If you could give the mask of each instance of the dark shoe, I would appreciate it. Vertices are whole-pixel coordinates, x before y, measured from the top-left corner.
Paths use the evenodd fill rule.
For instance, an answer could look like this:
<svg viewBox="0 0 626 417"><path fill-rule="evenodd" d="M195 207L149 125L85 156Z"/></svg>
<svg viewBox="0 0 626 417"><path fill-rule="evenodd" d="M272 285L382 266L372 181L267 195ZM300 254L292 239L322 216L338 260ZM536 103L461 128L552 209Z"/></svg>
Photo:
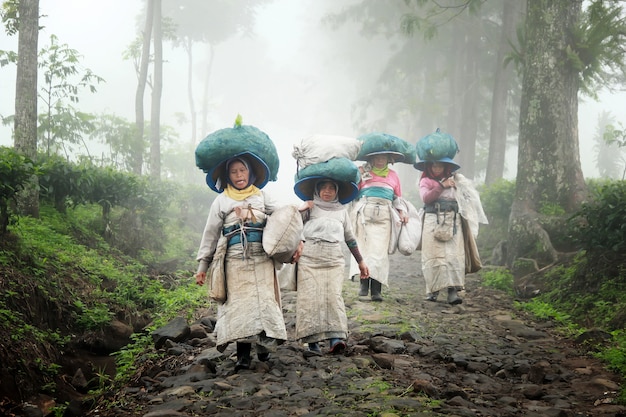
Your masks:
<svg viewBox="0 0 626 417"><path fill-rule="evenodd" d="M321 350L318 343L316 342L310 342L312 343L308 343L308 347L309 351L322 354L321 353Z"/></svg>
<svg viewBox="0 0 626 417"><path fill-rule="evenodd" d="M457 289L454 287L449 287L448 290L447 302L452 305L455 305L460 304L464 301L458 296Z"/></svg>
<svg viewBox="0 0 626 417"><path fill-rule="evenodd" d="M257 357L259 361L263 362L267 362L270 358L271 357L270 352L264 352L262 353L257 353Z"/></svg>
<svg viewBox="0 0 626 417"><path fill-rule="evenodd" d="M382 285L380 282L374 279L371 279L371 300L374 301L378 302L383 301L382 294L381 296Z"/></svg>
<svg viewBox="0 0 626 417"><path fill-rule="evenodd" d="M237 342L236 347L237 345L237 357L238 359L235 366L235 372L244 369L249 369L251 364L250 351L251 353L251 343L243 343Z"/></svg>
<svg viewBox="0 0 626 417"><path fill-rule="evenodd" d="M438 297L439 291L438 291L431 293L427 293L427 295L425 299L427 301L436 302Z"/></svg>
<svg viewBox="0 0 626 417"><path fill-rule="evenodd" d="M243 356L245 357L238 358L238 359L235 366L235 372L237 372L240 370L245 370L250 369L251 362L251 358L248 356Z"/></svg>
<svg viewBox="0 0 626 417"><path fill-rule="evenodd" d="M346 344L343 340L339 339L331 339L330 342L330 346L329 353L335 354L339 354L344 352L346 348Z"/></svg>
<svg viewBox="0 0 626 417"><path fill-rule="evenodd" d="M358 295L359 296L367 296L369 291L370 283L371 279L369 278L365 278L367 279L360 279L360 289Z"/></svg>

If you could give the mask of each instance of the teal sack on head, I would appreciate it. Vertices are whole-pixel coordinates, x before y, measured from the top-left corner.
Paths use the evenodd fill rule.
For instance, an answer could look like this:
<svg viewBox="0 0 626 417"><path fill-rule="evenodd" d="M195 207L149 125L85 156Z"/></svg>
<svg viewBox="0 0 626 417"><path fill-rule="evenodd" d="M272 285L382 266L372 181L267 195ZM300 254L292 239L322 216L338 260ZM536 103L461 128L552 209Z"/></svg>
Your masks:
<svg viewBox="0 0 626 417"><path fill-rule="evenodd" d="M423 161L437 161L446 158L453 159L459 151L458 145L454 138L450 134L442 132L438 127L435 132L425 136L418 141L415 147L419 159Z"/></svg>
<svg viewBox="0 0 626 417"><path fill-rule="evenodd" d="M239 117L234 127L221 129L206 136L197 146L195 152L196 166L207 173L207 184L217 192L221 192L222 187L217 186L224 175L224 165L227 160L236 156L249 155L249 161L253 163L259 172L255 172L257 179L256 185L261 188L269 181L276 181L279 167L279 158L275 145L266 133L251 125L241 125Z"/></svg>
<svg viewBox="0 0 626 417"><path fill-rule="evenodd" d="M392 135L384 133L369 133L356 138L363 142L359 153L355 160L363 161L367 161L373 154L388 153L395 156L394 158L395 162L401 162L409 164L415 163L416 159L416 152L414 146L402 139Z"/></svg>
<svg viewBox="0 0 626 417"><path fill-rule="evenodd" d="M298 171L295 176L296 181L304 178L324 176L339 181L346 181L358 183L360 180L360 175L358 167L349 159L341 157L342 158L331 158L330 160L310 165Z"/></svg>
<svg viewBox="0 0 626 417"><path fill-rule="evenodd" d="M330 179L337 183L338 187L338 199L340 203L345 204L353 200L358 193L358 184L360 181L360 173L358 167L348 158L341 157L339 158L332 158L327 161L310 165L298 171L294 179L295 180L294 191L297 196L304 201L312 200L314 195L315 185L319 180Z"/></svg>

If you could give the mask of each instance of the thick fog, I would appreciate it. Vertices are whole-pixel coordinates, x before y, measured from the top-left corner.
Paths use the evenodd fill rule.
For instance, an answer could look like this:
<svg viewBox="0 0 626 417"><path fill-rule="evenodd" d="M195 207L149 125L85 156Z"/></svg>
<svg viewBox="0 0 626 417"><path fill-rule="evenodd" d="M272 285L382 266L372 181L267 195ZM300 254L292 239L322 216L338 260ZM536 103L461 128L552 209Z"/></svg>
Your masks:
<svg viewBox="0 0 626 417"><path fill-rule="evenodd" d="M237 114L242 114L244 124L254 125L267 133L277 145L281 160L278 183L270 184L271 188L283 190L280 195L287 198L293 195L292 190L295 162L291 155L293 145L306 136L315 133L354 136L367 133L355 127L352 111L354 103L367 93L376 82L386 58L383 40L361 38L357 24L349 23L335 31L319 22L323 15L354 1L342 0L277 0L268 3L258 13L252 33L237 35L216 46L210 86L209 128L207 132L199 132L196 143L210 131L232 126ZM76 50L82 55L81 65L107 80L95 94L84 93L77 107L82 111L95 114L112 113L134 122L134 105L136 76L132 63L122 59L122 54L136 37L144 1L112 0L40 0L41 27L39 46L47 45L52 34L58 36L58 42ZM180 123L180 114L189 119L189 105L187 97L187 57L182 48L173 48L170 43L164 41L164 70L161 123L175 128L181 143L189 144L192 138L190 123ZM626 124L626 94L601 94L599 103L588 99L580 104L579 135L583 171L586 177L596 176L592 138L595 134L600 111L610 111L617 121ZM15 66L0 67L0 114L5 117L14 113ZM206 68L206 53L198 47L194 52L195 66L194 79L197 86L195 100L197 110L201 109L203 73L197 68ZM0 36L0 49L17 51L17 36L9 37L3 32ZM507 151L507 178L515 177L516 149ZM12 146L11 127L1 126L0 145ZM438 126L423 126L418 137L402 137L412 143ZM150 92L147 88L145 114L149 118ZM190 151L189 163L194 164L194 154ZM403 132L387 131L401 137Z"/></svg>

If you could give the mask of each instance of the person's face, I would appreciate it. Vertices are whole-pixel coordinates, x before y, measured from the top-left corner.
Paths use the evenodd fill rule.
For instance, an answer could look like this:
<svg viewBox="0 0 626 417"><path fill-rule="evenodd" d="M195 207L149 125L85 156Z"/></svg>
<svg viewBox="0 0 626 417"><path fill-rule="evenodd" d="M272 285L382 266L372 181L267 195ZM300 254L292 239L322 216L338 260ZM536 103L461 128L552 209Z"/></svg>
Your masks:
<svg viewBox="0 0 626 417"><path fill-rule="evenodd" d="M438 176L442 175L445 169L445 165L443 163L439 162L434 162L432 165L432 171L434 176Z"/></svg>
<svg viewBox="0 0 626 417"><path fill-rule="evenodd" d="M387 155L382 154L380 155L374 155L372 158L372 164L375 168L380 169L382 169L386 167L388 163L388 159Z"/></svg>
<svg viewBox="0 0 626 417"><path fill-rule="evenodd" d="M230 164L229 171L229 178L232 184L238 189L243 189L247 187L249 180L249 172L245 165L239 161L236 161Z"/></svg>
<svg viewBox="0 0 626 417"><path fill-rule="evenodd" d="M322 183L319 189L319 194L321 199L326 202L330 202L334 200L336 198L337 192L333 183L329 182L326 182Z"/></svg>

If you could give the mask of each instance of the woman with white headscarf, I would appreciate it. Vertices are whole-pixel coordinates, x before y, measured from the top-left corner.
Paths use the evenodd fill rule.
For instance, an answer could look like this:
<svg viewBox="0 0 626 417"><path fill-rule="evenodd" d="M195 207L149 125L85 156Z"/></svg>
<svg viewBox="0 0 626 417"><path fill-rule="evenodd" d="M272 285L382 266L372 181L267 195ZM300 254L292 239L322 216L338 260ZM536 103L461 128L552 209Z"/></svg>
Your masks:
<svg viewBox="0 0 626 417"><path fill-rule="evenodd" d="M341 183L330 179L320 179L315 184L313 200L305 202L300 209L303 215L304 228L303 233L305 241L303 250L297 265L297 283L296 338L308 344L309 350L320 354L319 342L329 340L329 353L342 353L345 349L348 332L347 319L342 293L342 289L346 266L341 244L345 242L357 263L362 277L369 277L369 270L360 253L352 228L348 212L339 201L338 197Z"/></svg>

